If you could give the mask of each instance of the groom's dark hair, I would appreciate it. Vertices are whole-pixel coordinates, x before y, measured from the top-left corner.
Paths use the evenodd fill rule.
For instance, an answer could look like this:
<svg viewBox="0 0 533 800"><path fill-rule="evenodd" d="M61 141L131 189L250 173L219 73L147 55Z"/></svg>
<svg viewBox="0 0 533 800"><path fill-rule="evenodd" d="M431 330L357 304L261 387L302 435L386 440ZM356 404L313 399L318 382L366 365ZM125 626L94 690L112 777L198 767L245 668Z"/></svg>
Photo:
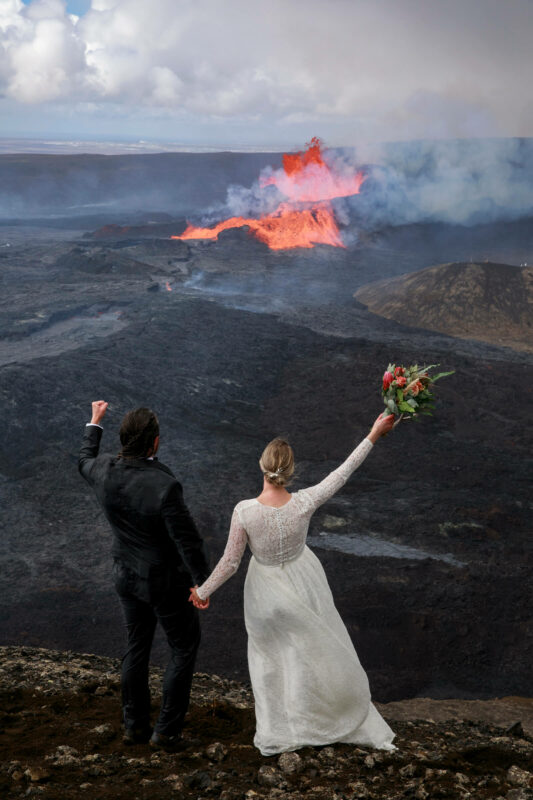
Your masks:
<svg viewBox="0 0 533 800"><path fill-rule="evenodd" d="M153 446L155 439L159 434L159 424L156 414L148 408L142 407L127 412L122 421L120 429L120 439L122 448L119 454L122 458L145 458Z"/></svg>

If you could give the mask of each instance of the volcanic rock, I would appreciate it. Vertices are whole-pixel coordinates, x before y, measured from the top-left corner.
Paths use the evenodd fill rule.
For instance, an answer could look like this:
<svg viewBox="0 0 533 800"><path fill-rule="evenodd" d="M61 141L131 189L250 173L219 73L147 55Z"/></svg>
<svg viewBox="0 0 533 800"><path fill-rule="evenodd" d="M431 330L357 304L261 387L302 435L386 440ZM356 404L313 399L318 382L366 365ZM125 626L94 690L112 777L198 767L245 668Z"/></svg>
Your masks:
<svg viewBox="0 0 533 800"><path fill-rule="evenodd" d="M405 325L437 331L456 337L470 338L533 352L533 269L493 263L448 263L363 286L355 294L356 299L367 306L374 313Z"/></svg>
<svg viewBox="0 0 533 800"><path fill-rule="evenodd" d="M41 767L37 766L35 767L30 767L25 771L24 775L32 782L40 782L47 781L50 777L50 773L48 769Z"/></svg>
<svg viewBox="0 0 533 800"><path fill-rule="evenodd" d="M515 723L506 730L506 735L511 736L515 736L519 738L524 736L524 732L523 727L521 721L518 721Z"/></svg>
<svg viewBox="0 0 533 800"><path fill-rule="evenodd" d="M118 730L120 694L98 695L78 690L89 672L97 684L104 685L120 668L120 661L94 656L12 647L1 649L0 698L4 715L0 732L0 791L3 799L16 800L24 794L42 793L55 800L70 800L79 791L102 800L129 800L133 797L190 800L212 796L227 800L266 798L273 800L333 800L361 798L367 800L424 800L435 797L525 800L529 798L533 763L533 737L526 734L523 740L503 735L506 729L468 717L473 706L459 701L453 715L444 722L428 722L418 718L419 707L415 701L402 701L404 722L393 721L396 704L378 706L380 711L395 728L397 751L378 752L344 743L281 754L274 765L251 745L254 729L253 698L249 688L213 675L195 675L192 702L184 731L186 748L179 754L150 753L148 745L124 746L118 737L113 741L94 737L95 728ZM162 671L151 669L152 699L158 704L161 697ZM213 754L225 751L223 771L213 764ZM499 714L497 701L485 702L485 718L489 720L492 707ZM40 673L47 676L46 685L34 680Z"/></svg>
<svg viewBox="0 0 533 800"><path fill-rule="evenodd" d="M514 765L510 767L507 773L507 780L512 784L516 786L531 787L533 788L533 774Z"/></svg>
<svg viewBox="0 0 533 800"><path fill-rule="evenodd" d="M111 725L107 724L98 725L89 732L97 737L102 741L110 741L115 738L116 732Z"/></svg>
<svg viewBox="0 0 533 800"><path fill-rule="evenodd" d="M204 770L197 770L184 778L184 784L191 789L206 789L210 787L212 783L212 780L208 772Z"/></svg>
<svg viewBox="0 0 533 800"><path fill-rule="evenodd" d="M303 769L303 764L302 760L298 754L294 752L288 752L281 755L278 760L278 766L283 773L287 775L298 773Z"/></svg>
<svg viewBox="0 0 533 800"><path fill-rule="evenodd" d="M258 782L261 786L274 787L279 786L283 779L280 773L275 767L268 765L264 765L259 768L257 778Z"/></svg>
<svg viewBox="0 0 533 800"><path fill-rule="evenodd" d="M78 270L92 274L107 273L125 276L136 275L147 276L147 264L135 260L122 253L118 253L97 247L88 247L76 246L70 251L60 256L57 260L55 266L62 270Z"/></svg>
<svg viewBox="0 0 533 800"><path fill-rule="evenodd" d="M521 788L516 788L518 789L513 789L506 793L505 800L529 800L533 797L533 793L529 790Z"/></svg>
<svg viewBox="0 0 533 800"><path fill-rule="evenodd" d="M215 742L210 745L206 748L206 755L211 761L220 762L224 759L227 754L227 748L223 744L219 742Z"/></svg>

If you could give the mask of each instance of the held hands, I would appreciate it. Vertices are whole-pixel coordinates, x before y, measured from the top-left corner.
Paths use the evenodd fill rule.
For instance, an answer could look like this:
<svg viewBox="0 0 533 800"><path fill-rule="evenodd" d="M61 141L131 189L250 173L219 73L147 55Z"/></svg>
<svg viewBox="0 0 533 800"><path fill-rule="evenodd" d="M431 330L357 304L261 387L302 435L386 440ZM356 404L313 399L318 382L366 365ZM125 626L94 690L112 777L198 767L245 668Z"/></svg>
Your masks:
<svg viewBox="0 0 533 800"><path fill-rule="evenodd" d="M380 437L384 436L390 432L394 426L395 418L393 414L386 415L382 412L378 417L374 423L372 428L367 438L374 444Z"/></svg>
<svg viewBox="0 0 533 800"><path fill-rule="evenodd" d="M198 585L190 588L191 594L189 598L189 602L192 602L195 607L202 610L205 610L209 608L210 602L209 598L203 600L198 596L197 591Z"/></svg>
<svg viewBox="0 0 533 800"><path fill-rule="evenodd" d="M92 401L92 414L91 423L96 424L100 424L105 414L108 407L108 402L101 400L97 401Z"/></svg>

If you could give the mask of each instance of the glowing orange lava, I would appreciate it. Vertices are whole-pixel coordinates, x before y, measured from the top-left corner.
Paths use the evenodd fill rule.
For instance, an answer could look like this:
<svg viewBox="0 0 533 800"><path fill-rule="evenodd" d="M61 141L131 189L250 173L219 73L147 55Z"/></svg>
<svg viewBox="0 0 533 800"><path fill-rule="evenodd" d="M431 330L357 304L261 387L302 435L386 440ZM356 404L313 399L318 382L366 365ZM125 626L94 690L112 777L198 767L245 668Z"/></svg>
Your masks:
<svg viewBox="0 0 533 800"><path fill-rule="evenodd" d="M283 169L276 171L273 175L260 179L260 186L275 185L291 202L316 202L354 195L360 193L360 188L365 179L364 173L360 171L343 174L334 171L323 161L320 142L315 136L308 145L307 150L293 154L284 154L283 159Z"/></svg>
<svg viewBox="0 0 533 800"><path fill-rule="evenodd" d="M233 217L208 228L195 227L189 224L183 234L170 238L183 240L198 239L217 239L220 232L231 228L248 227L256 237L274 250L294 248L311 248L318 244L325 244L337 247L345 247L330 203L331 199L358 194L366 176L361 172L336 172L323 160L320 140L314 137L303 152L283 155L283 168L260 179L260 187L274 185L289 201L281 203L273 213L256 218Z"/></svg>
<svg viewBox="0 0 533 800"><path fill-rule="evenodd" d="M173 236L172 239L217 239L220 232L232 228L249 227L257 238L275 250L299 247L310 248L319 243L340 247L344 247L334 216L329 204L325 203L306 209L295 209L287 204L281 204L273 214L263 216L258 219L252 218L234 217L219 223L211 228L200 228L189 225L181 236Z"/></svg>

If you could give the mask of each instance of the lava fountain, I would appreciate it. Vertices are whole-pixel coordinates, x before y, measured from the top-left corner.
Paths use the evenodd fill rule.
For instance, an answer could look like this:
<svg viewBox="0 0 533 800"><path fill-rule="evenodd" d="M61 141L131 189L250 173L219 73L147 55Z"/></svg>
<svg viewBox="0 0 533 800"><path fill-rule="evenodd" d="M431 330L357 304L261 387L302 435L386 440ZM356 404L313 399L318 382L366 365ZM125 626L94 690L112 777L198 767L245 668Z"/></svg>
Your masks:
<svg viewBox="0 0 533 800"><path fill-rule="evenodd" d="M314 137L303 152L283 155L283 168L267 176L261 176L259 182L261 189L274 185L286 199L271 213L262 215L258 218L234 217L225 220L211 227L196 227L189 224L183 234L170 238L183 240L198 239L216 239L222 231L233 228L248 227L255 237L274 250L294 248L313 248L316 243L345 248L335 217L331 200L358 194L366 175L361 171L341 174L324 161L320 139Z"/></svg>

